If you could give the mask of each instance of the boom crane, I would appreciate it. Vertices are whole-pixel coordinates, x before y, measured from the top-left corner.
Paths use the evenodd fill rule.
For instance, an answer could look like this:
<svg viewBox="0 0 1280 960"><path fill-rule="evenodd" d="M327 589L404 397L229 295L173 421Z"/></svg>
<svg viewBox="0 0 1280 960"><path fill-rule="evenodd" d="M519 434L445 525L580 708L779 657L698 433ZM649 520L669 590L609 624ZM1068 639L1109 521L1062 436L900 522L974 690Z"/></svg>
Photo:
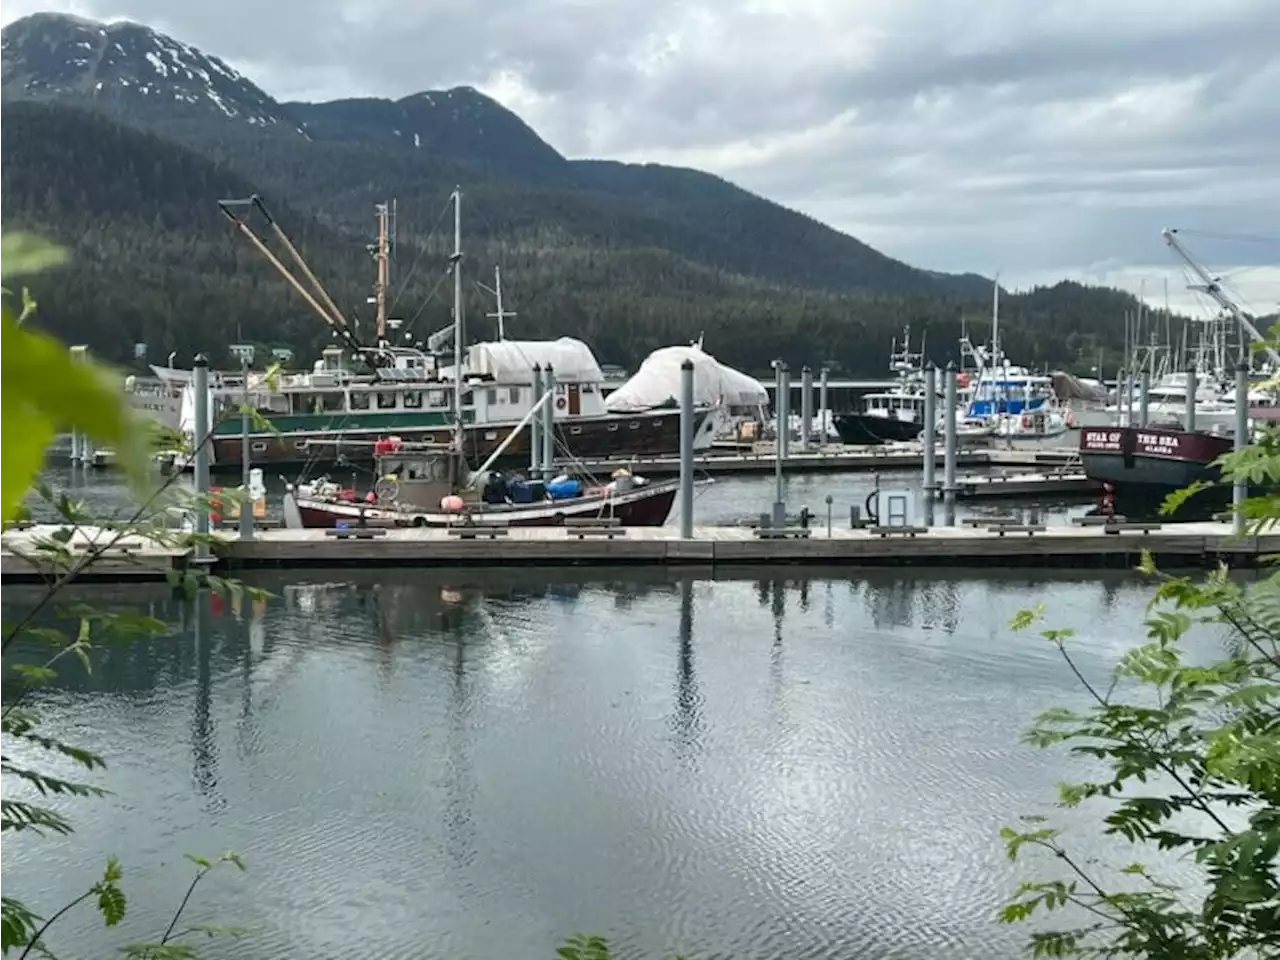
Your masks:
<svg viewBox="0 0 1280 960"><path fill-rule="evenodd" d="M1247 314L1224 292L1218 279L1210 275L1189 253L1178 238L1176 229L1164 228L1162 235L1168 245L1197 277L1201 282L1188 288L1205 293L1232 315L1242 329L1254 342L1262 345L1264 351L1273 364L1280 368L1280 355L1268 342L1256 328Z"/></svg>
<svg viewBox="0 0 1280 960"><path fill-rule="evenodd" d="M245 199L231 199L217 201L221 212L236 228L268 261L313 310L356 355L367 357L372 351L375 357L381 357L380 353L374 352L359 341L343 314L287 235L270 213L261 197L257 194ZM248 218L255 210L261 215L311 286L310 291L270 248L265 241L248 223Z"/></svg>

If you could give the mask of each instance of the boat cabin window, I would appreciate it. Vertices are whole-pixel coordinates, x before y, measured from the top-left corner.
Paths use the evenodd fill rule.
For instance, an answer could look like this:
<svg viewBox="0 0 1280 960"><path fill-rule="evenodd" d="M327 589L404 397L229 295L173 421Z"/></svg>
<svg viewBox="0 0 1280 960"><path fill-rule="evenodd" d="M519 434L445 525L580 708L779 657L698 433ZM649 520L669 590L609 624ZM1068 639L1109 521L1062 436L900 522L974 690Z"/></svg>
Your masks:
<svg viewBox="0 0 1280 960"><path fill-rule="evenodd" d="M511 387L509 390L509 402L514 405L521 403L521 394L522 392L520 387Z"/></svg>
<svg viewBox="0 0 1280 960"><path fill-rule="evenodd" d="M350 410L366 410L370 409L371 395L365 391L352 391L349 396Z"/></svg>
<svg viewBox="0 0 1280 960"><path fill-rule="evenodd" d="M409 409L417 409L423 407L423 395L421 391L405 391L402 395L402 400L404 408Z"/></svg>
<svg viewBox="0 0 1280 960"><path fill-rule="evenodd" d="M443 481L449 479L449 468L447 459L443 457L432 457L421 459L409 459L390 464L388 469L383 470L384 475L392 475L407 480Z"/></svg>
<svg viewBox="0 0 1280 960"><path fill-rule="evenodd" d="M498 392L496 388L489 388L486 393L486 401L488 405L495 406L498 402Z"/></svg>
<svg viewBox="0 0 1280 960"><path fill-rule="evenodd" d="M586 394L591 394L596 392L594 385L590 384L583 384L581 387L581 393Z"/></svg>
<svg viewBox="0 0 1280 960"><path fill-rule="evenodd" d="M376 404L378 409L383 410L390 410L395 409L397 402L397 395L393 392L380 392L376 394Z"/></svg>
<svg viewBox="0 0 1280 960"><path fill-rule="evenodd" d="M430 407L435 408L447 407L449 398L448 393L442 389L433 389L428 391L428 403Z"/></svg>
<svg viewBox="0 0 1280 960"><path fill-rule="evenodd" d="M462 405L465 407L474 405L474 395L472 390L466 390L462 396Z"/></svg>
<svg viewBox="0 0 1280 960"><path fill-rule="evenodd" d="M314 414L333 412L344 412L346 407L346 395L340 392L325 392L308 395L304 394L298 395L299 405L308 412Z"/></svg>

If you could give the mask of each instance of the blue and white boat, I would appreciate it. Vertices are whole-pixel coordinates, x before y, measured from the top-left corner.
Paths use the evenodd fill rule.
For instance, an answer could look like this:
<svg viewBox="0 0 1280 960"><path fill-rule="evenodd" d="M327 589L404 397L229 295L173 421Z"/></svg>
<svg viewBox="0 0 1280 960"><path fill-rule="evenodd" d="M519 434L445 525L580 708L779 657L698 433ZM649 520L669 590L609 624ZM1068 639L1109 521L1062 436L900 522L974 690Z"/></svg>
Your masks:
<svg viewBox="0 0 1280 960"><path fill-rule="evenodd" d="M1040 439L1060 435L1070 427L1068 414L1060 407L1054 391L1052 377L1033 373L1024 367L1010 364L999 345L999 289L997 281L993 298L993 330L991 346L975 346L965 337L961 342L962 358L973 360L977 369L971 380L971 394L961 422L974 426L984 425L996 436L1012 439Z"/></svg>

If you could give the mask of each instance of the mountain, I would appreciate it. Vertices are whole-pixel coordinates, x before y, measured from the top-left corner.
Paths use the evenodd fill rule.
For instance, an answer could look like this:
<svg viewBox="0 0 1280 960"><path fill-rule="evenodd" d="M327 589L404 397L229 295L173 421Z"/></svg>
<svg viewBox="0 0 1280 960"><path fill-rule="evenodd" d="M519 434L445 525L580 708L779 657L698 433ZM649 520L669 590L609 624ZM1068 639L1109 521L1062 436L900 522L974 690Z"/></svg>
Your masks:
<svg viewBox="0 0 1280 960"><path fill-rule="evenodd" d="M515 114L469 86L449 90L421 92L395 101L374 98L348 99L320 103L288 102L284 107L312 140L325 143L358 143L416 152L473 163L482 169L522 179L548 178L568 183L566 159L542 139Z"/></svg>
<svg viewBox="0 0 1280 960"><path fill-rule="evenodd" d="M279 128L303 137L294 119L274 99L220 59L144 26L129 22L105 24L71 15L42 13L28 16L5 27L0 42L0 82L6 99L18 97L85 101L122 117L156 121L190 119L244 123L250 126Z"/></svg>
<svg viewBox="0 0 1280 960"><path fill-rule="evenodd" d="M223 226L213 200L257 192L268 197L289 232L309 238L302 246L339 301L365 313L372 268L361 252L372 236L374 202L395 197L400 212L394 281L408 312L442 327L448 318L437 284L453 241L445 201L454 184L462 184L464 245L472 278L501 264L519 336L575 333L590 340L605 360L636 364L650 349L707 334L707 343L728 362L759 370L780 354L796 365L836 358L852 372L879 372L902 323L928 328L931 345L954 344L962 315L979 326L988 311L990 280L914 268L813 220L701 171L565 158L510 111L471 88L417 94L399 100L355 99L316 104L280 103L224 62L144 26L42 14L17 21L3 30L3 90L9 135L2 160L4 224L40 227L76 246L77 266L63 288L42 298L45 321L90 342L121 354L137 339L180 352L232 339L231 319L262 338L308 350L325 335L278 278ZM1003 340L1023 361L1062 364L1116 343L1113 297L1082 288L1062 295L1070 310L1015 296L1002 298ZM96 309L84 276L123 287L109 293L119 315ZM173 269L162 286L185 305L179 312L156 296L160 267L139 265L148 255ZM477 287L467 310L474 317L493 308ZM1022 309L1035 328L1019 330ZM132 283L147 295L128 300Z"/></svg>

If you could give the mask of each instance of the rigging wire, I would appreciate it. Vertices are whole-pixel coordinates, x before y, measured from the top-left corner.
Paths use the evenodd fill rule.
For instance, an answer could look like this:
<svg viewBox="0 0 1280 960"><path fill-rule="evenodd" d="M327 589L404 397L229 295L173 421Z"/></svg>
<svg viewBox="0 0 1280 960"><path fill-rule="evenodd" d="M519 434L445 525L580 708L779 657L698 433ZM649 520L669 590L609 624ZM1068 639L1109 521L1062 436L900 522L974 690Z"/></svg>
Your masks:
<svg viewBox="0 0 1280 960"><path fill-rule="evenodd" d="M390 313L407 290L408 286L427 251L428 242L433 237L450 208L452 201L452 194L446 199L436 220L423 238L419 241L417 254L400 284L399 289L394 295L388 311Z"/></svg>

